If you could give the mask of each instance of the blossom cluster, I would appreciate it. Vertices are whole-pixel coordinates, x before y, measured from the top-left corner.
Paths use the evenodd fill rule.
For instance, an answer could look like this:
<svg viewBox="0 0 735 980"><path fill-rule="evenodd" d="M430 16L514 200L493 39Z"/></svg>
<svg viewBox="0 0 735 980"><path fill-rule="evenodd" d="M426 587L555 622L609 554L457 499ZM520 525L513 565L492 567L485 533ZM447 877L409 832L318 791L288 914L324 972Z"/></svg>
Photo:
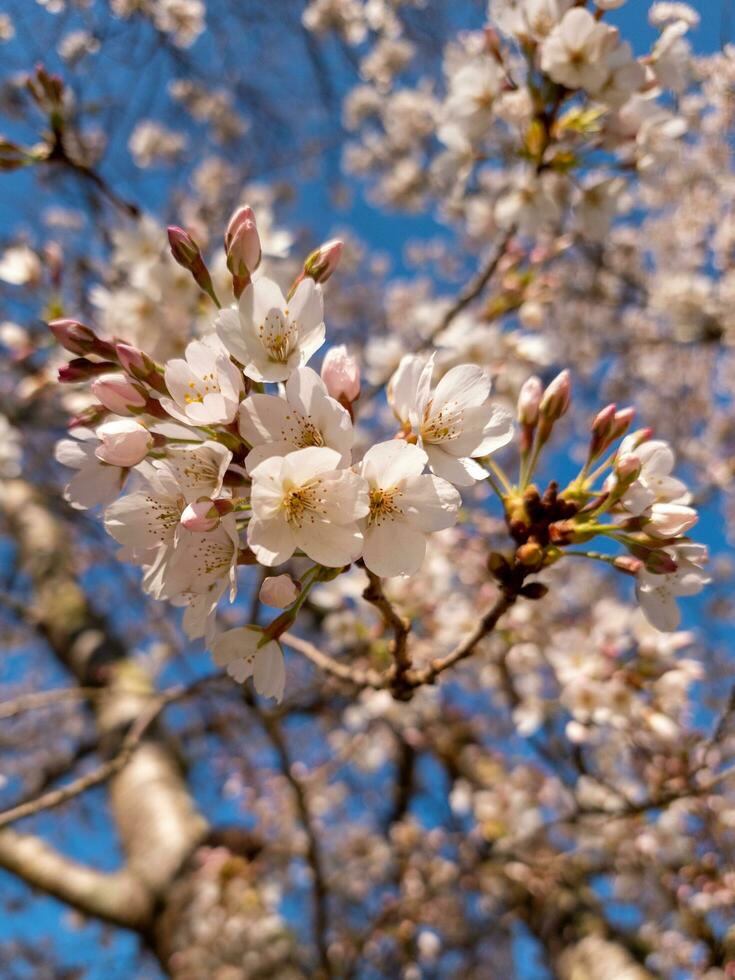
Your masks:
<svg viewBox="0 0 735 980"><path fill-rule="evenodd" d="M143 567L143 586L150 595L185 608L184 626L189 637L206 637L219 661L240 681L253 674L259 691L281 697L285 672L277 638L291 625L312 587L359 562L375 577L411 576L421 571L429 536L455 525L463 502L459 491L479 483L495 490L502 504L514 551L489 555L488 568L506 594L540 598L546 587L525 581L563 558L572 544L603 536L624 546L630 554L620 557L581 552L637 575L639 600L650 620L661 629L674 630L679 622L674 596L693 594L703 586L705 551L684 537L696 520L685 485L671 475L674 459L669 447L643 430L626 436L603 463L599 461L628 430L634 411L608 406L594 419L587 463L563 492L554 481L543 492L530 482L556 423L566 412L571 398L568 371L546 387L534 376L522 386L518 403L520 473L515 484L490 457L513 441L514 419L507 409L490 401L489 373L477 364L454 365L435 383L435 355L420 353L404 355L386 390L398 427L392 438L366 441L353 426L360 396L359 368L343 346L328 349L319 375L307 364L326 341L322 286L338 266L342 244L330 241L311 254L285 296L276 281L258 273L262 250L253 210L246 206L236 210L225 233L225 255L237 304L217 311L211 333L188 344L183 356L160 364L139 349L119 340L105 340L79 321L59 320L49 324L59 342L77 356L59 371L62 382L90 382L95 402L71 423L74 438L60 441L56 458L77 471L65 492L73 507L105 506L105 528L123 547L120 557ZM265 578L260 598L286 611L265 628L246 626L217 636L216 611L221 597L236 598L238 565L283 566L296 555L313 562L297 583L288 574ZM207 266L191 234L173 226L168 233L173 256L218 307L219 301Z"/></svg>

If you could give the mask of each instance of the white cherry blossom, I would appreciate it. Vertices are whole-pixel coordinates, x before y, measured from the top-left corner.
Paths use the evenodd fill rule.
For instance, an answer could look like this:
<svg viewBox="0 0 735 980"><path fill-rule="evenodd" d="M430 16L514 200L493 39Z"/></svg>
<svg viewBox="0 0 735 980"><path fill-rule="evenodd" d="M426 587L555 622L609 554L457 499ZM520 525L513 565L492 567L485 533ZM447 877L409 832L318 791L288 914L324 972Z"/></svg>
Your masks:
<svg viewBox="0 0 735 980"><path fill-rule="evenodd" d="M639 571L636 588L636 594L642 610L648 621L656 628L665 632L673 632L678 628L680 621L680 612L676 603L678 597L697 595L710 580L703 568L708 556L706 547L698 544L686 543L665 550L678 564L677 572L665 575L653 574L645 570Z"/></svg>
<svg viewBox="0 0 735 980"><path fill-rule="evenodd" d="M279 703L282 699L285 683L285 663L282 649L276 641L267 639L262 630L252 625L227 631L218 637L212 647L214 661L219 667L224 667L229 675L238 683L242 683L252 675L256 691L263 696L275 698Z"/></svg>
<svg viewBox="0 0 735 980"><path fill-rule="evenodd" d="M258 382L272 382L285 381L295 369L307 363L309 359L323 344L325 337L321 288L310 278L302 279L290 300L286 300L279 286L271 280L263 277L252 283L244 290L239 302L239 309L220 310L216 323L217 333L227 349L242 365L246 376Z"/></svg>
<svg viewBox="0 0 735 980"><path fill-rule="evenodd" d="M389 385L389 400L406 433L413 432L427 455L430 468L436 474L459 486L471 486L476 480L485 478L486 473L472 458L486 456L508 444L513 436L512 415L505 410L486 401L492 387L487 373L477 365L459 365L449 370L432 391L431 383L434 366L434 356L427 358L407 354L402 360Z"/></svg>
<svg viewBox="0 0 735 980"><path fill-rule="evenodd" d="M427 534L450 527L456 522L461 499L457 490L443 478L422 473L429 457L423 449L400 440L379 443L367 451L359 469L369 488L369 512L362 525L364 535L363 558L366 567L378 575L388 577L413 574L420 569L425 555Z"/></svg>
<svg viewBox="0 0 735 980"><path fill-rule="evenodd" d="M195 425L225 424L233 421L236 416L243 387L241 373L230 359L226 349L214 335L202 340L194 340L187 345L184 359L175 359L168 362L165 368L164 378L171 397L161 397L161 404L171 416L182 422Z"/></svg>
<svg viewBox="0 0 735 980"><path fill-rule="evenodd" d="M240 406L239 429L242 436L251 446L245 464L249 474L264 460L273 456L283 456L298 449L310 447L328 447L340 453L340 466L349 465L354 437L352 422L348 412L328 394L326 385L312 369L305 367L295 370L285 385L285 397L255 393L248 396Z"/></svg>
<svg viewBox="0 0 735 980"><path fill-rule="evenodd" d="M366 483L350 470L340 469L341 455L333 449L310 447L293 452L283 457L270 457L252 471L252 516L247 533L248 544L262 564L271 566L285 562L299 548L315 562L330 567L348 565L360 556L362 549L362 537L356 522L367 514L369 509Z"/></svg>
<svg viewBox="0 0 735 980"><path fill-rule="evenodd" d="M129 418L115 418L97 427L96 434L100 441L94 452L98 459L105 463L121 467L131 467L141 462L147 455L153 444L153 437L145 426Z"/></svg>
<svg viewBox="0 0 735 980"><path fill-rule="evenodd" d="M541 46L540 68L556 82L571 89L583 88L593 93L603 85L608 75L606 56L617 41L617 31L597 21L589 11L580 7L575 7L566 12L562 20L551 32Z"/></svg>
<svg viewBox="0 0 735 980"><path fill-rule="evenodd" d="M622 502L627 511L635 516L640 516L656 502L670 502L687 503L689 498L686 485L681 481L671 475L675 461L674 453L668 443L662 440L649 440L636 447L637 437L634 433L622 440L618 453L618 458L630 453L640 461L641 467L640 475L623 496Z"/></svg>
<svg viewBox="0 0 735 980"><path fill-rule="evenodd" d="M127 469L108 464L99 459L95 451L100 443L92 430L78 427L72 430L75 439L62 439L56 444L55 457L59 463L78 472L64 488L64 499L75 509L86 509L111 502L120 493L127 474Z"/></svg>

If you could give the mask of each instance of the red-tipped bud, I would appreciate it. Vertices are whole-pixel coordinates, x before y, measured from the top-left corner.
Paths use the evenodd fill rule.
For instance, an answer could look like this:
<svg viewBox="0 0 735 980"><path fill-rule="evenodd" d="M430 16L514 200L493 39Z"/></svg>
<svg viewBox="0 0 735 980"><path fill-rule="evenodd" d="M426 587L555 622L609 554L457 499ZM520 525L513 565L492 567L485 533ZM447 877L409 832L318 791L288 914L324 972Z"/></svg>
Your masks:
<svg viewBox="0 0 735 980"><path fill-rule="evenodd" d="M661 575L672 574L676 572L678 568L677 562L666 552L662 550L645 550L645 554L641 554L646 570L651 573Z"/></svg>
<svg viewBox="0 0 735 980"><path fill-rule="evenodd" d="M201 253L199 247L190 235L183 229L177 226L169 226L167 230L168 237L171 253L176 262L185 268L191 271L197 260L201 260Z"/></svg>
<svg viewBox="0 0 735 980"><path fill-rule="evenodd" d="M78 427L93 428L105 419L108 414L108 410L103 405L91 405L69 420L68 427L70 429Z"/></svg>
<svg viewBox="0 0 735 980"><path fill-rule="evenodd" d="M359 366L356 358L350 355L344 345L340 345L331 348L326 354L322 365L321 376L330 396L342 404L350 404L356 400L360 393L360 377Z"/></svg>
<svg viewBox="0 0 735 980"><path fill-rule="evenodd" d="M616 488L618 489L622 486L629 486L639 477L641 470L641 463L639 458L632 453L624 453L615 459L614 466L614 473L617 479Z"/></svg>
<svg viewBox="0 0 735 980"><path fill-rule="evenodd" d="M622 437L627 431L635 416L635 410L632 406L627 408L617 411L614 418L611 441L614 441Z"/></svg>
<svg viewBox="0 0 735 980"><path fill-rule="evenodd" d="M108 358L116 358L114 346L99 338L91 328L75 320L69 319L59 319L49 322L48 326L59 344L72 354L81 355L93 354Z"/></svg>
<svg viewBox="0 0 735 980"><path fill-rule="evenodd" d="M187 231L177 226L168 226L168 238L172 255L177 263L189 271L199 287L219 306L218 300L216 296L210 274L207 268L198 245Z"/></svg>
<svg viewBox="0 0 735 980"><path fill-rule="evenodd" d="M539 411L540 416L551 423L555 422L567 412L571 397L571 383L569 370L565 369L553 379L546 389L540 402Z"/></svg>
<svg viewBox="0 0 735 980"><path fill-rule="evenodd" d="M93 392L100 402L113 413L120 415L127 415L134 414L134 410L145 408L147 401L147 396L144 389L130 381L126 376L120 373L104 374L94 380L91 387Z"/></svg>
<svg viewBox="0 0 735 980"><path fill-rule="evenodd" d="M303 277L310 277L317 283L325 283L336 270L339 264L343 248L343 242L339 240L331 240L312 252L305 261L303 272Z"/></svg>
<svg viewBox="0 0 735 980"><path fill-rule="evenodd" d="M86 358L76 358L60 368L58 372L58 379L60 383L75 383L87 381L99 375L107 373L114 369L117 365L113 362L95 362L91 361Z"/></svg>

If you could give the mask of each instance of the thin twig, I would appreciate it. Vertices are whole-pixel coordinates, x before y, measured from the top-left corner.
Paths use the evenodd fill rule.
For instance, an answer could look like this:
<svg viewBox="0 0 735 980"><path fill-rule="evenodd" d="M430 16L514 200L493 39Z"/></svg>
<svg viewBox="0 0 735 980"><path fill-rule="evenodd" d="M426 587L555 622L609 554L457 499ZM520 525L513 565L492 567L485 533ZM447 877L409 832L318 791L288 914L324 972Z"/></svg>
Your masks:
<svg viewBox="0 0 735 980"><path fill-rule="evenodd" d="M333 676L360 688L384 689L385 685L384 678L376 671L369 669L365 670L340 663L322 652L313 644L308 641L289 632L285 632L280 638L281 642L306 658L316 666Z"/></svg>
<svg viewBox="0 0 735 980"><path fill-rule="evenodd" d="M407 646L408 635L411 629L411 622L400 615L385 594L381 578L366 568L369 584L363 592L363 598L379 611L386 627L393 631L393 640L391 648L394 664L391 680L395 692L399 694L404 687L405 678L413 664Z"/></svg>

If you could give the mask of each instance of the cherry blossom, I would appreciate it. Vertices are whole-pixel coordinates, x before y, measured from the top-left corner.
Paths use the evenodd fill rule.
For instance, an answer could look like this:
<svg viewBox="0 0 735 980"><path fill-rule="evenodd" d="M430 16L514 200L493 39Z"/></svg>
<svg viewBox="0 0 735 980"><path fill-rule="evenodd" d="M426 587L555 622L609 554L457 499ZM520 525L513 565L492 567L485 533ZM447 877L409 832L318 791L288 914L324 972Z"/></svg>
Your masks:
<svg viewBox="0 0 735 980"><path fill-rule="evenodd" d="M703 570L703 566L707 559L707 549L702 545L686 543L667 550L678 566L675 573L664 575L653 574L645 570L641 571L638 576L636 592L641 608L649 622L658 629L668 632L678 629L681 616L675 600L679 597L692 596L698 594L710 580Z"/></svg>
<svg viewBox="0 0 735 980"><path fill-rule="evenodd" d="M103 462L95 453L100 443L93 431L78 427L73 430L74 439L62 439L56 444L55 457L59 463L78 472L64 488L64 498L76 509L86 509L110 502L115 499L121 490L127 474L127 469Z"/></svg>
<svg viewBox="0 0 735 980"><path fill-rule="evenodd" d="M153 437L146 427L131 419L120 418L110 420L97 427L96 434L100 441L94 452L98 459L105 463L121 467L131 467L142 461L147 455L153 444Z"/></svg>
<svg viewBox="0 0 735 980"><path fill-rule="evenodd" d="M264 277L246 287L240 299L238 310L230 309L220 311L216 323L217 333L227 349L242 365L246 376L258 382L270 382L285 381L296 368L304 365L323 344L325 335L321 289L309 278L302 279L288 302L275 282Z"/></svg>
<svg viewBox="0 0 735 980"><path fill-rule="evenodd" d="M340 454L333 449L311 447L294 451L283 457L270 457L252 471L252 502L253 516L248 526L248 544L263 565L283 564L298 548L317 563L330 567L346 566L361 556L362 536L356 522L369 512L367 485L351 471L337 468L341 461Z"/></svg>
<svg viewBox="0 0 735 980"><path fill-rule="evenodd" d="M248 396L239 407L239 431L251 447L246 459L246 466L249 474L264 460L274 456L283 456L295 450L312 446L332 448L341 454L341 465L349 465L354 437L353 427L348 412L329 395L325 384L311 368L305 367L295 370L285 385L285 397L255 393Z"/></svg>
<svg viewBox="0 0 735 980"><path fill-rule="evenodd" d="M360 472L369 487L369 510L362 524L364 538L363 559L367 568L381 576L409 575L418 571L424 561L427 534L451 527L455 523L461 500L458 491L444 479L423 473L429 457L423 449L399 440L378 443L367 451L360 465Z"/></svg>
<svg viewBox="0 0 735 980"><path fill-rule="evenodd" d="M259 628L250 626L231 630L221 634L214 642L212 648L214 661L219 666L224 667L232 678L239 683L243 683L247 678L252 676L256 691L264 697L275 698L278 702L282 701L285 683L285 664L282 649L276 641L268 639Z"/></svg>
<svg viewBox="0 0 735 980"><path fill-rule="evenodd" d="M166 385L171 397L161 397L161 404L170 415L182 422L201 425L221 424L233 421L237 414L243 385L241 375L216 337L210 337L202 341L193 341L187 346L184 359L175 359L167 363L164 376Z"/></svg>
<svg viewBox="0 0 735 980"><path fill-rule="evenodd" d="M406 433L414 433L421 448L426 452L431 471L458 486L471 486L474 481L485 478L486 472L473 458L488 456L509 443L513 436L512 416L506 410L487 402L491 387L488 374L477 365L460 365L449 370L432 391L431 383L434 367L434 356L427 359L407 354L402 360L389 385L389 400Z"/></svg>

